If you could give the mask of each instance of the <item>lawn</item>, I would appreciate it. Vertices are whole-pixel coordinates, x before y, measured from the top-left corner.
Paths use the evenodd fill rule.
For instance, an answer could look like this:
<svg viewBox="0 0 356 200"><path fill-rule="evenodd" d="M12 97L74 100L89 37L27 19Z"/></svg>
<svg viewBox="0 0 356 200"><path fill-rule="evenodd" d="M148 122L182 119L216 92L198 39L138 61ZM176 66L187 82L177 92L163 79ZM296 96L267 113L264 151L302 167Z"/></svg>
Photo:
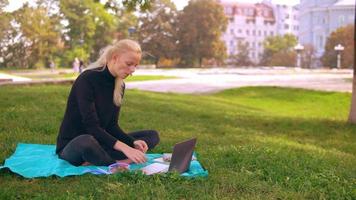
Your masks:
<svg viewBox="0 0 356 200"><path fill-rule="evenodd" d="M7 171L0 171L0 199L27 199L31 198L46 199L210 199L356 199L356 126L346 124L351 95L347 93L324 92L270 87L248 87L237 89L227 90L217 94L205 95L164 94L134 90L127 90L121 113L121 125L126 132L142 129L155 129L160 132L161 143L153 152L170 152L172 145L179 141L193 137L198 137L197 149L198 158L209 171L208 178L190 180L173 175L157 175L148 177L143 175L126 173L107 176L88 175L62 178L54 177L28 180ZM53 85L37 86L5 86L0 88L0 164L13 153L18 142L30 143L54 144L65 107L69 86Z"/></svg>

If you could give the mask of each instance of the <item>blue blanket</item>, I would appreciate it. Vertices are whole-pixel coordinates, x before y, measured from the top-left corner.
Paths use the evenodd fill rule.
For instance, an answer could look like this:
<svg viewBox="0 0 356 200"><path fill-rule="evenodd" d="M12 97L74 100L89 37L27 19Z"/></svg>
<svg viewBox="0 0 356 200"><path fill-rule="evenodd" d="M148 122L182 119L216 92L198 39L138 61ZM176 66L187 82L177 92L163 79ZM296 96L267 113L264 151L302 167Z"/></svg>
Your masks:
<svg viewBox="0 0 356 200"><path fill-rule="evenodd" d="M66 161L59 159L55 152L55 145L51 145L29 144L19 143L16 148L15 152L10 158L6 159L4 165L0 166L0 170L4 168L8 168L13 172L18 174L26 178L47 177L52 175L56 175L62 177L73 175L81 175L87 173L97 174L95 171L107 171L109 167L103 166L81 166L77 167L72 165ZM187 177L204 177L208 175L208 173L196 159L191 162L189 170L181 175ZM162 154L146 154L148 161L143 164L130 164L130 171L134 171L154 162L153 159L158 158L162 156Z"/></svg>

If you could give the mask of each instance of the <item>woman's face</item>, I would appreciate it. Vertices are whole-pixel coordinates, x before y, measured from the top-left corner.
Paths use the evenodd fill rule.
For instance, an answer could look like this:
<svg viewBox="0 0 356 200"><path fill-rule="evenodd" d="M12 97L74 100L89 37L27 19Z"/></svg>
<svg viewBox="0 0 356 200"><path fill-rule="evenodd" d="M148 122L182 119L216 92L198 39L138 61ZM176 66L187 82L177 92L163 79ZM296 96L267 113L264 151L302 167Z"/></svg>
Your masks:
<svg viewBox="0 0 356 200"><path fill-rule="evenodd" d="M112 64L107 67L109 67L109 71L111 72L113 76L118 77L122 79L124 79L128 76L135 72L136 68L139 63L141 59L141 54L132 51L128 51L117 55L114 55L111 61Z"/></svg>

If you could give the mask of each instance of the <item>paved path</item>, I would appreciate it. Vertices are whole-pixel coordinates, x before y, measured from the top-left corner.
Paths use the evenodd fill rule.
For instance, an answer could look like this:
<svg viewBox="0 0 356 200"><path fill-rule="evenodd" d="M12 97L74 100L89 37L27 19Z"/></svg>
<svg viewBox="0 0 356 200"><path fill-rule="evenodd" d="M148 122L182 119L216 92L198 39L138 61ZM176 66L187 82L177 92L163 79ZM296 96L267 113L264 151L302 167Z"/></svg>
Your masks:
<svg viewBox="0 0 356 200"><path fill-rule="evenodd" d="M257 69L253 68L249 69L237 69L215 68L213 69L186 69L164 70L139 70L134 74L141 75L159 75L176 76L180 78L178 79L159 80L140 82L131 82L127 83L127 87L143 90L159 92L190 93L211 93L230 88L249 86L277 86L301 88L329 91L352 92L352 70L313 70L299 69L277 68L273 69L269 68L261 68Z"/></svg>
<svg viewBox="0 0 356 200"><path fill-rule="evenodd" d="M8 74L0 73L0 81L11 81L16 82L31 81L31 79L19 76L12 75Z"/></svg>
<svg viewBox="0 0 356 200"><path fill-rule="evenodd" d="M330 70L326 69L318 70L314 70L287 68L264 68L221 68L199 69L140 69L136 71L134 75L157 75L174 76L178 78L174 79L156 80L149 81L127 82L127 88L159 92L186 93L192 93L196 94L203 93L211 93L220 91L225 89L248 86L277 86L301 88L329 91L352 92L352 83L353 71L348 69L346 70ZM0 79L13 79L14 83L21 83L42 82L16 76L6 75L0 73ZM57 79L56 81L60 83L61 81ZM50 80L45 80L46 83ZM62 81L69 81L67 79ZM0 83L1 84L6 84L8 83Z"/></svg>

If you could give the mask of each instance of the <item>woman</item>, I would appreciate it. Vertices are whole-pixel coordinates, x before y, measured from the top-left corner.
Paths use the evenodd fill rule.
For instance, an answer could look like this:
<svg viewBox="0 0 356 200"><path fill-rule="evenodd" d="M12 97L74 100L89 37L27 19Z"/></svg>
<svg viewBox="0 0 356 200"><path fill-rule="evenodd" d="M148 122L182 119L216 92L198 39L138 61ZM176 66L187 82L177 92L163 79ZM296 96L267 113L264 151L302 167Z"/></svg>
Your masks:
<svg viewBox="0 0 356 200"><path fill-rule="evenodd" d="M119 161L128 163L132 162L137 163L142 163L146 161L145 152L157 145L159 141L158 132L151 130L140 131L127 134L118 126L118 119L125 87L123 80L134 72L141 59L141 49L138 43L131 40L126 39L117 42L105 48L97 61L90 65L76 80L73 85L68 98L67 106L58 137L56 152L60 158L66 160L75 166L92 164L100 166L105 165L109 165Z"/></svg>

